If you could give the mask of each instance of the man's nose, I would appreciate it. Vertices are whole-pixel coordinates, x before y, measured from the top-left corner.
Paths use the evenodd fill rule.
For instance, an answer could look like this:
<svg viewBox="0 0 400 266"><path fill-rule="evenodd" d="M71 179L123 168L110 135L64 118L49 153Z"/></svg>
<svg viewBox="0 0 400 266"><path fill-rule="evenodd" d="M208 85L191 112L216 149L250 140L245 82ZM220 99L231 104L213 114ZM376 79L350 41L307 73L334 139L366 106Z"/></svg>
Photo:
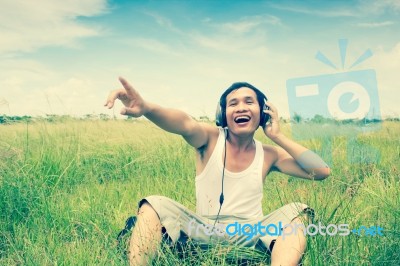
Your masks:
<svg viewBox="0 0 400 266"><path fill-rule="evenodd" d="M237 105L237 110L235 110L239 112L243 111L246 111L247 109L247 105L245 103L241 102L240 101Z"/></svg>

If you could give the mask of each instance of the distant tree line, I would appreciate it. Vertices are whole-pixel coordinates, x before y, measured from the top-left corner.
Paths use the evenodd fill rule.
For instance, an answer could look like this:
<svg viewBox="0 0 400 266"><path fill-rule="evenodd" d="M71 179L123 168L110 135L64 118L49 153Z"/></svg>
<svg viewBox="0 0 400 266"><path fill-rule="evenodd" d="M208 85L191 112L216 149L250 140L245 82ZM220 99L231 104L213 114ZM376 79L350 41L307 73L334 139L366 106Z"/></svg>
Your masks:
<svg viewBox="0 0 400 266"><path fill-rule="evenodd" d="M400 121L400 117L392 117L384 119L375 119L377 118L371 119L367 118L361 119L346 119L340 120L333 118L328 118L318 114L311 118L304 119L301 115L295 113L291 120L291 122L296 123L303 123L324 124L363 124L378 123L384 121Z"/></svg>
<svg viewBox="0 0 400 266"><path fill-rule="evenodd" d="M115 117L113 118L107 114L87 114L81 117L75 117L68 115L67 115L46 114L45 116L38 116L34 117L25 115L23 116L14 116L0 115L0 124L10 124L20 122L35 122L39 121L56 122L64 122L72 120L106 120L115 119Z"/></svg>
<svg viewBox="0 0 400 266"><path fill-rule="evenodd" d="M9 116L4 115L0 116L0 124L5 124L9 123L22 122L29 121L33 118L30 116Z"/></svg>
<svg viewBox="0 0 400 266"><path fill-rule="evenodd" d="M34 122L38 121L57 122L64 122L74 120L100 120L104 121L111 120L116 120L116 117L101 113L102 114L87 114L80 117L76 117L68 115L47 114L43 117L39 116L34 117L26 115L22 116L14 116L0 115L0 124L9 124L23 122ZM296 113L291 119L286 119L281 117L280 120L285 123L289 122L296 123L302 123L325 124L355 124L378 123L383 121L383 120L378 119L367 119L367 118L358 120L354 119L339 120L332 118L327 118L320 115L316 115L310 119L305 119ZM201 116L198 118L192 117L198 121L211 122L215 121L207 116ZM385 118L384 121L395 121L400 122L400 117L392 117L390 118ZM125 119L129 121L138 118L126 117Z"/></svg>

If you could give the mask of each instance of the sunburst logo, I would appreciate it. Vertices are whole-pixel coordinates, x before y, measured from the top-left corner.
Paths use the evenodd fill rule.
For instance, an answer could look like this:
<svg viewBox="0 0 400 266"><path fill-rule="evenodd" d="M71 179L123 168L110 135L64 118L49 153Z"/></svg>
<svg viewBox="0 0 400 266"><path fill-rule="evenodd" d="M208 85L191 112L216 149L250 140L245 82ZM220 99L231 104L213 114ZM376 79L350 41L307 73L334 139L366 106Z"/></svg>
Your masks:
<svg viewBox="0 0 400 266"><path fill-rule="evenodd" d="M298 115L305 119L311 119L318 115L327 118L338 120L353 119L357 120L364 119L365 121L380 120L381 118L379 103L378 90L375 70L371 69L365 70L351 71L351 69L357 66L372 56L372 52L369 48L363 53L346 69L346 59L348 43L347 39L342 39L338 41L341 60L341 69L320 51L317 52L315 58L324 64L334 69L337 73L325 75L321 75L289 79L287 82L287 89L289 104L289 108L291 117Z"/></svg>
<svg viewBox="0 0 400 266"><path fill-rule="evenodd" d="M335 65L323 52L317 51L315 58L324 64L334 69L336 73L296 78L287 80L287 93L291 118L297 117L297 123L292 123L292 137L299 140L319 138L323 141L319 152L328 164L332 163L332 141L334 136L348 136L347 155L349 162L362 162L373 163L379 161L380 153L372 147L366 146L357 142L357 135L366 131L379 130L381 118L378 93L378 89L375 70L371 69L361 70L352 70L373 55L372 51L368 49L357 57L355 61L347 65L346 59L348 43L347 39L340 39L338 43L340 54L341 67ZM351 123L339 128L333 123L322 125L314 123L306 123L310 120L314 122L327 120L354 121L363 123ZM302 123L298 121L306 121Z"/></svg>

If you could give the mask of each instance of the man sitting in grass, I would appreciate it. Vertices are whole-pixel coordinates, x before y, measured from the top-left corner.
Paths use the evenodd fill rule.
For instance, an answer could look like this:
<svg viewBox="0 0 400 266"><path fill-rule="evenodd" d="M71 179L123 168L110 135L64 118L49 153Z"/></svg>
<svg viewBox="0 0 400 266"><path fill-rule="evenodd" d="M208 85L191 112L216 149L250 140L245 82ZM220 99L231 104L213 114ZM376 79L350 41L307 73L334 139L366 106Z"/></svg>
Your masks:
<svg viewBox="0 0 400 266"><path fill-rule="evenodd" d="M124 88L111 91L105 106L112 108L117 98L125 105L120 114L136 117L144 116L161 128L169 132L181 135L196 151L196 209L195 213L175 201L163 196L148 196L139 202L137 221L131 236L129 250L129 258L131 265L146 265L161 243L163 231L175 243L189 238L198 243L208 244L215 241L240 246L257 248L271 253L271 265L297 265L305 251L306 239L302 229L303 221L299 218L309 206L301 203L290 203L267 215L263 214L261 203L263 195L263 185L269 172L274 170L293 176L313 180L322 180L329 176L331 170L318 155L288 138L280 132L278 111L257 88L245 82L235 83L222 94L217 112L217 126L195 121L187 114L179 110L164 107L145 101L135 89L124 79L119 78ZM261 234L236 234L231 225L224 233L224 228L233 224L246 224L263 226L272 225L284 225L281 235L259 230ZM254 139L254 134L260 125L266 135L277 145L265 145Z"/></svg>

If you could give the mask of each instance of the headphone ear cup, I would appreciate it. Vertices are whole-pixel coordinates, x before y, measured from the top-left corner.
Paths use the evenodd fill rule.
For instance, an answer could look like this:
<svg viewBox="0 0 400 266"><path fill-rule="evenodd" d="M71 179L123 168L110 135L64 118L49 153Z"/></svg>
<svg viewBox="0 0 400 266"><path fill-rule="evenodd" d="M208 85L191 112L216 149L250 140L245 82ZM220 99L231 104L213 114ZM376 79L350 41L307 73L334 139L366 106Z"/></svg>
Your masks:
<svg viewBox="0 0 400 266"><path fill-rule="evenodd" d="M223 116L222 109L220 103L221 102L218 102L216 112L216 125L218 126L222 126L223 128Z"/></svg>
<svg viewBox="0 0 400 266"><path fill-rule="evenodd" d="M226 110L221 108L221 117L222 115L221 120L221 127L225 128L227 127L226 114Z"/></svg>
<svg viewBox="0 0 400 266"><path fill-rule="evenodd" d="M264 104L261 112L260 119L260 125L261 127L265 127L266 123L269 121L270 117L271 116L263 111L268 110L269 110L269 107L268 106Z"/></svg>

